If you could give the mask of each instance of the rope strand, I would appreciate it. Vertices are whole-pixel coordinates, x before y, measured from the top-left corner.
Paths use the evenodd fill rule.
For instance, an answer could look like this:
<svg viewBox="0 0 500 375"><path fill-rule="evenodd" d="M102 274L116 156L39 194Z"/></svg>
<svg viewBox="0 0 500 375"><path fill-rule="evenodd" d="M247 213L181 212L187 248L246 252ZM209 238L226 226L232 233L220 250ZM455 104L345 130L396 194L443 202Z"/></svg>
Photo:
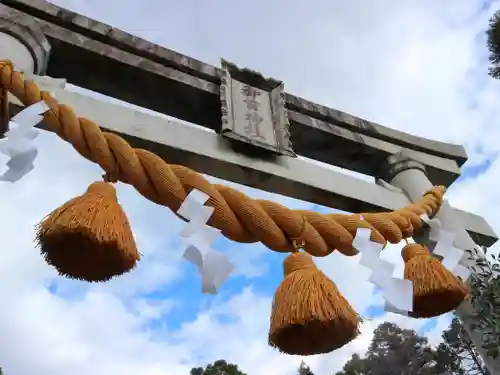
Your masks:
<svg viewBox="0 0 500 375"><path fill-rule="evenodd" d="M304 250L314 256L326 256L336 249L346 255L353 255L358 252L351 245L358 228L372 228L372 241L383 243L397 243L404 238L412 236L422 225L419 215L426 214L432 217L439 210L445 190L443 186L434 188L416 203L392 212L345 215L339 214L320 214L312 211L292 210L269 200L255 200L228 186L209 183L201 174L183 166L169 164L155 154L143 149L135 149L118 135L102 131L96 123L88 119L76 116L69 106L61 104L47 92L41 91L36 83L24 80L21 74L14 70L11 61L0 60L0 87L9 91L26 106L44 100L50 108L43 117L47 128L72 145L79 154L100 166L108 178L132 185L139 193L152 202L165 206L176 212L191 190L198 189L211 197L207 204L216 209L207 224L220 230L224 236L236 242L247 243L261 242L272 250L279 252L295 252L292 239L300 238Z"/></svg>

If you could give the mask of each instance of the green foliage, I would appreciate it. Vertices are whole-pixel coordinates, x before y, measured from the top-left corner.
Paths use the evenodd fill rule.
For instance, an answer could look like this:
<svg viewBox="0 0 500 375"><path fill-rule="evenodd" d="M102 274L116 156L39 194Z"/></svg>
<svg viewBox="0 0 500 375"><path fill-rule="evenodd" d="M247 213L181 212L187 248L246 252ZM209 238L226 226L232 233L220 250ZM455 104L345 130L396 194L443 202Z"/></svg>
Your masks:
<svg viewBox="0 0 500 375"><path fill-rule="evenodd" d="M500 9L492 16L489 22L489 26L487 32L487 46L489 50L489 60L491 64L489 71L490 76L497 79L500 78Z"/></svg>
<svg viewBox="0 0 500 375"><path fill-rule="evenodd" d="M445 343L441 343L435 348L436 370L436 374L451 375L466 375L465 371L462 367L462 361L460 356Z"/></svg>
<svg viewBox="0 0 500 375"><path fill-rule="evenodd" d="M302 361L299 367L298 371L298 375L314 375L314 374L311 369L310 369L308 365L306 365L304 361Z"/></svg>
<svg viewBox="0 0 500 375"><path fill-rule="evenodd" d="M211 364L207 365L205 369L201 367L196 368L192 368L189 375L248 375L239 369L237 365L227 363L225 360L218 360Z"/></svg>
<svg viewBox="0 0 500 375"><path fill-rule="evenodd" d="M489 373L485 367L473 343L463 325L457 316L454 316L452 322L447 330L442 333L443 342L437 347L438 356L443 355L437 359L438 362L448 366L448 369L453 370L452 374L463 375L488 375ZM462 366L459 368L453 368L453 364L458 360ZM451 359L453 363L449 363Z"/></svg>
<svg viewBox="0 0 500 375"><path fill-rule="evenodd" d="M248 375L240 370L237 365L232 364L228 364L225 360L218 360L211 364L207 365L206 368L199 367L190 369L190 375ZM303 361L302 361L299 366L297 374L300 375L314 375L314 374L308 365ZM0 375L2 374L0 368Z"/></svg>
<svg viewBox="0 0 500 375"><path fill-rule="evenodd" d="M370 365L368 360L359 356L359 354L353 354L350 360L346 363L341 371L336 373L336 375L362 375L369 374Z"/></svg>
<svg viewBox="0 0 500 375"><path fill-rule="evenodd" d="M500 269L499 258L493 254L487 255L484 257L480 250L476 249L466 250L469 254L469 259L474 261L474 264L470 267L472 272L469 282L470 286L470 300L475 309L475 312L471 329L481 331L485 340L482 345L488 356L496 359L500 354ZM485 247L483 252L486 253Z"/></svg>
<svg viewBox="0 0 500 375"><path fill-rule="evenodd" d="M415 331L401 328L391 322L384 322L377 327L368 350L363 359L359 354L354 354L337 375L433 375L437 374L448 375L463 375L459 371L452 372L460 367L459 357L453 356L446 350L437 351L430 347L426 338L418 335Z"/></svg>

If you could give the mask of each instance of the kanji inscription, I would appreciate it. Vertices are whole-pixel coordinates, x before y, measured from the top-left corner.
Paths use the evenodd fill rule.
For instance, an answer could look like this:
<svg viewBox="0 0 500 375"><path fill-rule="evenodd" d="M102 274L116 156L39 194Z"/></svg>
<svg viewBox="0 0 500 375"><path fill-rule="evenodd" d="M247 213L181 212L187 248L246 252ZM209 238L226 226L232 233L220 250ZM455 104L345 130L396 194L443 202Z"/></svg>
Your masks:
<svg viewBox="0 0 500 375"><path fill-rule="evenodd" d="M283 99L284 93L284 86L282 82L271 79L265 79L261 74L246 69L241 70L223 60L224 75L221 79L221 90L222 134L230 138L236 139L289 156L295 156L289 137L289 124Z"/></svg>

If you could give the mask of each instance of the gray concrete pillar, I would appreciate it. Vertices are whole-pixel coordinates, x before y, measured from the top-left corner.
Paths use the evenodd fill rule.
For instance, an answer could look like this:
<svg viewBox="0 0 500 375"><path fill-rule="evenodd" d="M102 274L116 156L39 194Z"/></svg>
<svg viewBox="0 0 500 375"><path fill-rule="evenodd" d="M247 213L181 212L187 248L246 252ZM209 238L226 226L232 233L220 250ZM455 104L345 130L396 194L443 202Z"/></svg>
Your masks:
<svg viewBox="0 0 500 375"><path fill-rule="evenodd" d="M427 177L425 171L425 167L421 164L413 160L403 153L393 155L388 158L386 167L383 173L383 178L392 185L404 191L411 201L414 202L420 198L427 191L431 189L433 185ZM472 318L471 314L474 310L469 301L465 301L456 311L457 315L462 321L474 344L492 375L500 375L500 358L495 359L488 357L482 347L483 339L481 333L471 329ZM475 243L468 233L454 217L448 202L444 202L439 212L436 217L440 220L442 227L446 230L455 232L457 236L455 240L454 246L463 250L471 249L475 247ZM425 232L414 238L416 242L420 243L427 246L431 252L435 245L428 237ZM461 264L466 265L470 263L467 259L467 254L462 259Z"/></svg>
<svg viewBox="0 0 500 375"><path fill-rule="evenodd" d="M44 75L47 69L50 52L50 45L42 31L33 24L27 26L21 22L19 18L9 13L2 13L0 16L0 59L8 59L12 61L16 70L23 73L27 76L32 75ZM2 99L0 107L0 139L8 131L10 116L9 117L8 102Z"/></svg>
<svg viewBox="0 0 500 375"><path fill-rule="evenodd" d="M0 15L0 59L10 59L14 64L16 70L29 74L44 75L47 68L50 52L50 45L43 32L34 25L25 25L18 21L15 16L7 15Z"/></svg>

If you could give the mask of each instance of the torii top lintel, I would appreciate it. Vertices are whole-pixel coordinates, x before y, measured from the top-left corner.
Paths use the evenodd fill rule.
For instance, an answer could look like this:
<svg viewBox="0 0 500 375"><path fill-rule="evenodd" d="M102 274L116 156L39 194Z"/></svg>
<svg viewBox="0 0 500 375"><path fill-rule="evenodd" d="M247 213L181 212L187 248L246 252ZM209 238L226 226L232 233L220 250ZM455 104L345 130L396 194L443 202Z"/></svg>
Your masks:
<svg viewBox="0 0 500 375"><path fill-rule="evenodd" d="M0 0L0 17L15 17L16 22L35 26L42 30L52 47L46 74L53 77L66 78L70 83L218 131L221 129L220 84L223 71L219 68L180 54L124 32L118 29L59 7L44 0ZM291 137L296 154L369 175L376 176L380 174L379 165L385 159L403 149L410 151L415 159L426 166L429 179L435 184L451 185L460 175L460 166L468 159L463 146L430 140L397 131L334 109L323 106L285 92L284 99L291 125ZM92 66L92 75L88 71L88 66ZM165 91L176 95L164 95Z"/></svg>

